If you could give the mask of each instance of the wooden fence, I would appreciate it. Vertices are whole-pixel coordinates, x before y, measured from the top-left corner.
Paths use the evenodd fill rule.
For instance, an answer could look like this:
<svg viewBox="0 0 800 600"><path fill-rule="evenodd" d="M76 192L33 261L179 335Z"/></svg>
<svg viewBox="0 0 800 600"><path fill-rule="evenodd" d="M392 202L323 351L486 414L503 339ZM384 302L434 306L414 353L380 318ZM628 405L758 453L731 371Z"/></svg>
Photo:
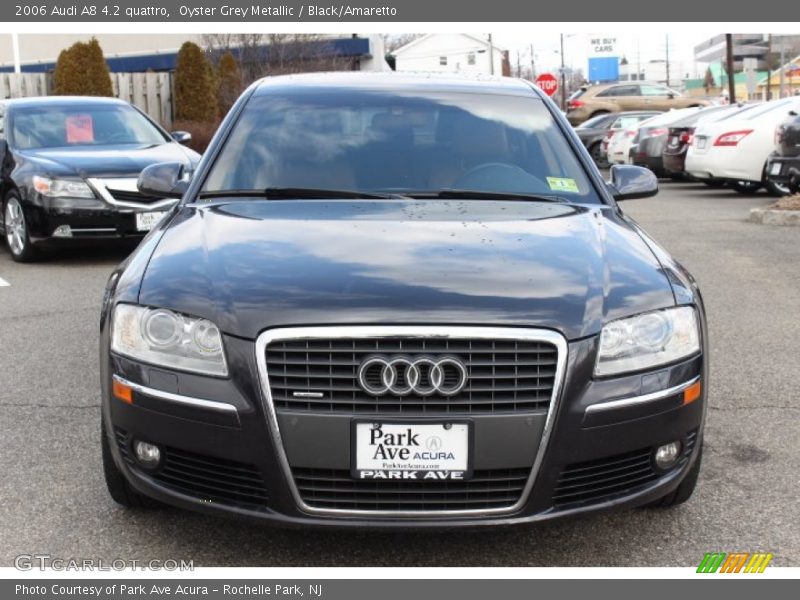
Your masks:
<svg viewBox="0 0 800 600"><path fill-rule="evenodd" d="M137 106L155 120L168 128L172 125L173 117L172 88L172 74L168 72L147 72L143 73L111 73L112 83L115 96ZM0 99L16 98L49 95L52 91L52 76L48 73L0 73Z"/></svg>

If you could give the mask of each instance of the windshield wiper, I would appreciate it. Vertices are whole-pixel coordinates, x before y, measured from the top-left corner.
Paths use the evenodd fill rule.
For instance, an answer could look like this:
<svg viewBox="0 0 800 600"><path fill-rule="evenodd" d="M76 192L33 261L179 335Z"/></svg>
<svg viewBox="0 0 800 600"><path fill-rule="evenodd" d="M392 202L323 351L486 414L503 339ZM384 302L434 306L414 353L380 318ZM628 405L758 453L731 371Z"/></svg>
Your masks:
<svg viewBox="0 0 800 600"><path fill-rule="evenodd" d="M206 191L199 194L201 199L228 197L256 197L270 199L397 199L405 197L397 194L370 192L365 192L357 190L328 189L318 188L286 187L270 187L263 189L239 189Z"/></svg>
<svg viewBox="0 0 800 600"><path fill-rule="evenodd" d="M565 198L553 195L547 195L528 193L474 190L464 189L447 188L436 191L426 192L414 192L405 194L407 197L418 198L464 199L510 200L524 200L563 203L569 202Z"/></svg>

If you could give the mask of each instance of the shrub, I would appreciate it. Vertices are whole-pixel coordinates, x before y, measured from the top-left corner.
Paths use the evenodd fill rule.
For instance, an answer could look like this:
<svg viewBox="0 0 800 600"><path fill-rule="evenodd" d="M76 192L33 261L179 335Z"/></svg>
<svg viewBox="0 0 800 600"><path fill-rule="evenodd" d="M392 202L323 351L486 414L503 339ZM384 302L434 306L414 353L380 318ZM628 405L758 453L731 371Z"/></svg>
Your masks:
<svg viewBox="0 0 800 600"><path fill-rule="evenodd" d="M243 80L241 71L238 63L231 51L227 51L220 57L217 76L218 90L217 94L220 116L225 116L243 90Z"/></svg>
<svg viewBox="0 0 800 600"><path fill-rule="evenodd" d="M77 42L67 49L61 51L54 72L54 95L109 96L113 96L113 88L108 66L105 61L101 47L96 39L92 38L89 42Z"/></svg>
<svg viewBox="0 0 800 600"><path fill-rule="evenodd" d="M202 154L206 149L219 124L219 119L209 122L200 122L180 120L174 121L171 129L175 131L186 131L192 134L192 139L188 145L192 149Z"/></svg>
<svg viewBox="0 0 800 600"><path fill-rule="evenodd" d="M191 42L185 42L178 52L174 83L175 117L176 121L186 121L198 123L214 123L218 116L217 98L212 69L203 51L198 45Z"/></svg>

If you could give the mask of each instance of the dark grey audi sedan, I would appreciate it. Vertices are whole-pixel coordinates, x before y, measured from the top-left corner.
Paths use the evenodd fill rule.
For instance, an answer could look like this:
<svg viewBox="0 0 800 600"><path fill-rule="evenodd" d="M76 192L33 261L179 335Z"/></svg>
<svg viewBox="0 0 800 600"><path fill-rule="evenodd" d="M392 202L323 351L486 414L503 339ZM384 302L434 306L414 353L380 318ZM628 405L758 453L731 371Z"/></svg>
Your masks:
<svg viewBox="0 0 800 600"><path fill-rule="evenodd" d="M145 506L160 502L206 512L234 514L293 525L383 527L473 526L522 523L615 507L677 505L691 497L700 468L707 387L707 339L702 301L694 278L621 211L619 201L655 195L658 186L651 172L634 166L613 167L607 183L557 107L534 86L522 80L348 73L274 77L257 82L244 93L225 120L189 182L180 163L149 166L139 177L139 193L182 199L108 280L101 319L102 445L106 481L112 498L124 506Z"/></svg>

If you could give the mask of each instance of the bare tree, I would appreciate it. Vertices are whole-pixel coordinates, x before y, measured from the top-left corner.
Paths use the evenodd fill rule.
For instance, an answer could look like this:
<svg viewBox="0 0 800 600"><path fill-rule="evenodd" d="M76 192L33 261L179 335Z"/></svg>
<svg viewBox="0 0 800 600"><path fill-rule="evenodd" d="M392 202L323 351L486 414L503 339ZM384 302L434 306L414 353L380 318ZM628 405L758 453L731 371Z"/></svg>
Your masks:
<svg viewBox="0 0 800 600"><path fill-rule="evenodd" d="M383 39L386 50L388 53L392 53L399 48L423 36L425 34L405 33L400 34L382 34Z"/></svg>
<svg viewBox="0 0 800 600"><path fill-rule="evenodd" d="M319 71L348 70L356 68L354 59L337 55L333 46L325 37L317 34L208 34L203 36L203 40L212 55L218 57L226 51L230 51L237 56L244 83L247 84L264 76L272 75Z"/></svg>

